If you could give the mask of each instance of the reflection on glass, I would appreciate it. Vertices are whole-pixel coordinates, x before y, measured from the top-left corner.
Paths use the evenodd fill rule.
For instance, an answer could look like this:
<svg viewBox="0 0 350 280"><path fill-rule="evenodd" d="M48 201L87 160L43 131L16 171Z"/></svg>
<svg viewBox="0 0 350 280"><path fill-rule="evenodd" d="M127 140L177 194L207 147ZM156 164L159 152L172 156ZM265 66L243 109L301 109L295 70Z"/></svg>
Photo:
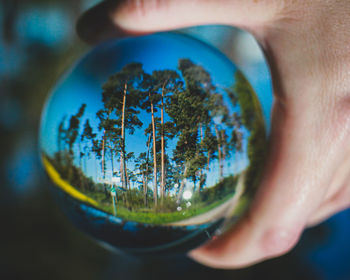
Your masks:
<svg viewBox="0 0 350 280"><path fill-rule="evenodd" d="M265 130L259 102L251 86L239 70L219 52L189 37L176 34L158 34L149 36L109 42L95 49L82 59L56 88L48 102L43 115L41 131L41 148L43 163L48 174L55 184L54 192L63 208L76 224L98 239L132 252L185 251L199 245L210 238L226 225L236 220L242 213L259 178L265 144Z"/></svg>

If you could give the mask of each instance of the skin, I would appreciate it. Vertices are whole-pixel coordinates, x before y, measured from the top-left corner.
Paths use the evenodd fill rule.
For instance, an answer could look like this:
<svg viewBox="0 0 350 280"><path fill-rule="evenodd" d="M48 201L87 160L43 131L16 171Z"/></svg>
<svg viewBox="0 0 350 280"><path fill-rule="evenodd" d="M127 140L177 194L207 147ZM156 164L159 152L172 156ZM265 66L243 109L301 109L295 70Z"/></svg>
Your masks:
<svg viewBox="0 0 350 280"><path fill-rule="evenodd" d="M110 36L119 36L126 33L130 34L147 33L203 24L221 24L237 26L252 33L261 45L265 53L271 70L275 97L272 115L272 132L270 138L270 150L262 182L258 193L249 212L236 227L219 238L189 253L191 257L202 264L217 268L239 268L281 255L289 251L297 242L304 228L319 223L334 214L350 206L350 90L350 5L348 0L167 0L129 0L110 7L106 15L114 25L100 29ZM92 42L102 39L92 36L86 39Z"/></svg>

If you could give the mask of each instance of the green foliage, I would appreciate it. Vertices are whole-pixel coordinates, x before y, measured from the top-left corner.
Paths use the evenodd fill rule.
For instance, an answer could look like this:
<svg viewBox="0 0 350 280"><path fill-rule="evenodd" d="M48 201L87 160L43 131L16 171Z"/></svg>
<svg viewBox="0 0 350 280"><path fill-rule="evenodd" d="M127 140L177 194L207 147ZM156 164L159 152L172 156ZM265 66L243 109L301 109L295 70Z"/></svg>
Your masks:
<svg viewBox="0 0 350 280"><path fill-rule="evenodd" d="M235 192L235 188L237 184L238 178L233 176L229 176L220 181L216 186L210 188L204 189L201 193L200 191L199 197L202 202L207 202L207 201L211 202L216 200L221 200L225 198L227 196L233 195Z"/></svg>
<svg viewBox="0 0 350 280"><path fill-rule="evenodd" d="M235 77L236 82L234 86L234 91L237 96L241 108L242 120L243 125L249 130L250 134L248 141L248 157L250 162L250 166L246 174L246 190L251 193L254 193L258 185L259 185L263 167L265 161L267 145L266 129L261 107L257 96L249 83L241 72L237 71Z"/></svg>

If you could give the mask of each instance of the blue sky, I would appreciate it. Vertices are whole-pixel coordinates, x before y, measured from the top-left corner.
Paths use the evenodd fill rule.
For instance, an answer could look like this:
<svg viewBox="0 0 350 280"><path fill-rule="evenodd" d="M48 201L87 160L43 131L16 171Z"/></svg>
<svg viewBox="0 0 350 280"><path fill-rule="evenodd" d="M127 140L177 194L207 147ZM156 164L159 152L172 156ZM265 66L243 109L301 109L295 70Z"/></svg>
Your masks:
<svg viewBox="0 0 350 280"><path fill-rule="evenodd" d="M171 33L167 33L116 41L111 41L100 46L90 52L69 71L57 85L44 111L40 139L42 148L51 155L57 150L57 130L59 123L64 115L68 117L77 112L83 102L87 105L81 124L88 118L96 132L98 124L95 113L102 108L101 95L101 87L110 75L118 71L127 64L133 62L138 62L142 63L145 71L150 73L154 70L167 69L176 69L180 58L190 58L193 62L201 65L211 74L214 84L221 88L230 87L234 82L234 73L238 70L227 58L215 49L199 41L184 35L179 35ZM141 113L139 117L145 123L142 130L137 130L133 135L127 134L126 145L127 152L135 152L136 157L141 152L145 152L145 142L144 129L150 123L150 114ZM246 157L241 155L236 162L236 170L242 169L247 163ZM87 174L94 175L95 164L89 163ZM237 110L231 104L226 96L223 97L231 111ZM218 175L217 164L213 164L212 172ZM214 184L218 176L209 176ZM172 146L169 141L169 150L174 149L175 139Z"/></svg>

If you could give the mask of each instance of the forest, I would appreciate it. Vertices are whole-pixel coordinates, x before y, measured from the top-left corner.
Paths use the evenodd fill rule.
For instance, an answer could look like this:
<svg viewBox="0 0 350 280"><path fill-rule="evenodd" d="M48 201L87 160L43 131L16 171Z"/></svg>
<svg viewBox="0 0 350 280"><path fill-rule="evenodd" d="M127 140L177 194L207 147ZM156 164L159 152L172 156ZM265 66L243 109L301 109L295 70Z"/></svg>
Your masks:
<svg viewBox="0 0 350 280"><path fill-rule="evenodd" d="M87 196L97 201L100 209L127 218L144 213L144 220L154 217L152 213L164 214L165 219L158 221L163 222L181 219L208 211L231 198L234 194L238 179L230 163L235 161L238 154L246 152L248 160L260 163L262 156L262 147L265 143L264 126L258 101L250 85L241 73L237 70L232 87L225 88L215 85L209 72L202 66L194 63L188 59L180 59L176 70L157 70L146 74L141 63L130 63L114 74L102 85L100 95L103 107L96 112L94 121L84 117L84 113L88 110L86 103L82 103L72 115L62 117L57 129L57 151L52 155L43 151L44 156L65 181ZM131 135L140 134L137 145L142 145L143 149L135 149L135 143L129 140ZM89 172L92 162L99 175L94 177ZM258 177L251 173L258 173L257 168L250 170L247 165L249 176ZM208 177L215 177L215 184L208 185ZM260 147L251 147L255 141Z"/></svg>

